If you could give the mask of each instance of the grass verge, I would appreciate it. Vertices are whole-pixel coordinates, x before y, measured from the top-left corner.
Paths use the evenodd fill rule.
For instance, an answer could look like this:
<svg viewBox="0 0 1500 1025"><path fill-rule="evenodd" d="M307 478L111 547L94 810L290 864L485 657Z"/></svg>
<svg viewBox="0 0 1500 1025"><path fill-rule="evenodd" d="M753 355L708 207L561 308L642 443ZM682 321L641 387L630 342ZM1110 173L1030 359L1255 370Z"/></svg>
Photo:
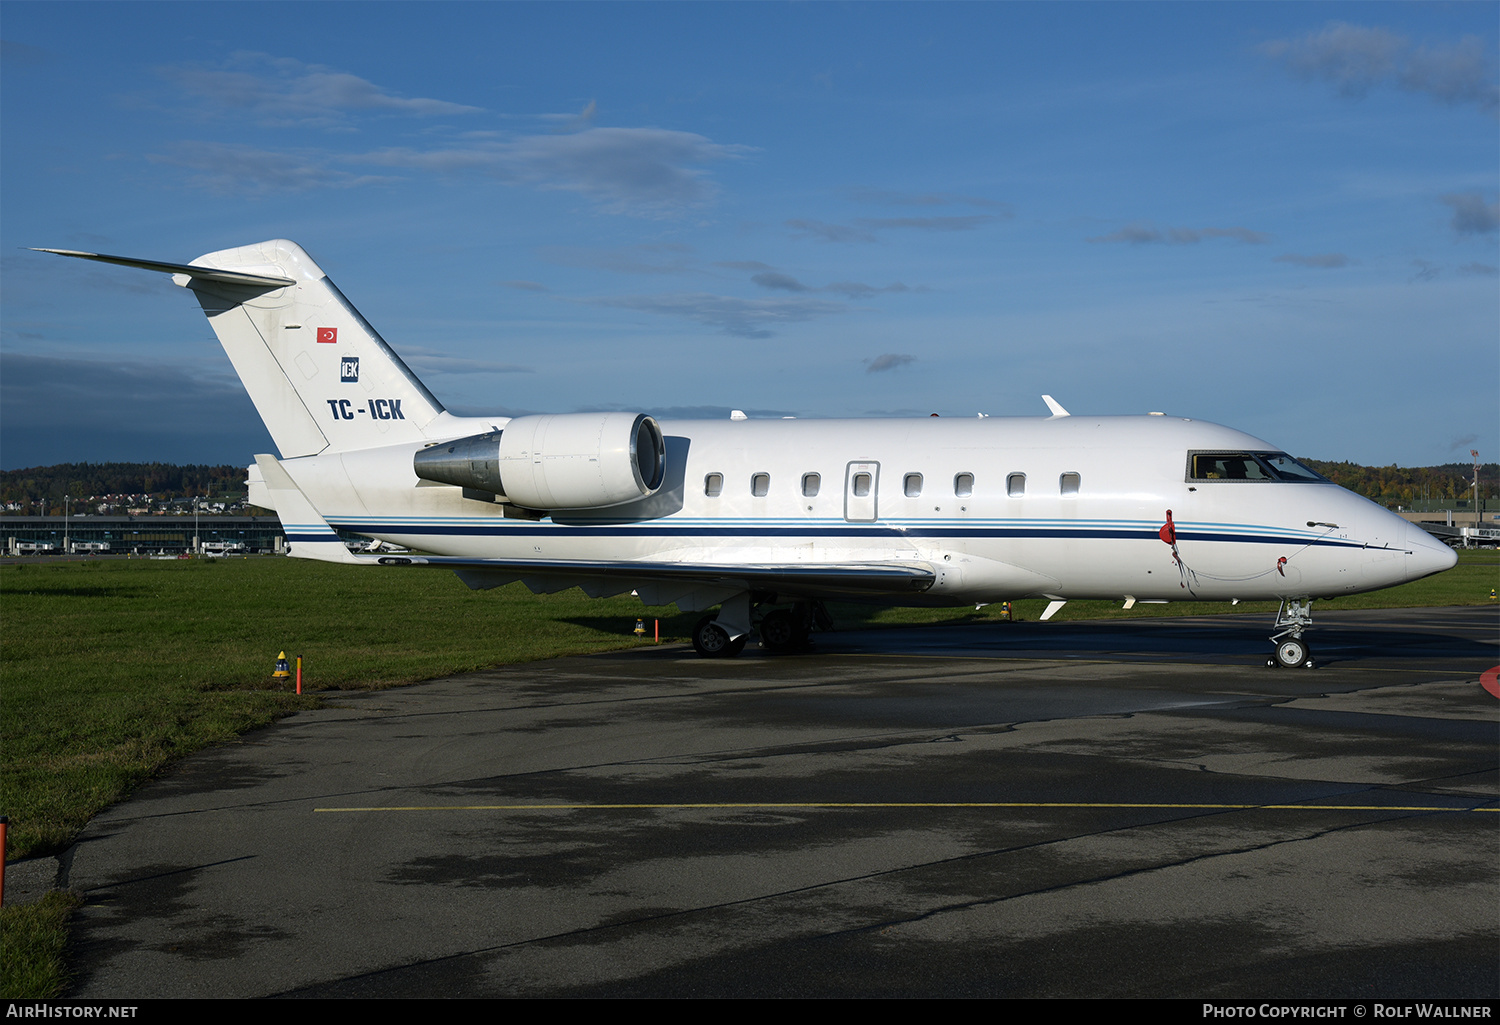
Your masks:
<svg viewBox="0 0 1500 1025"><path fill-rule="evenodd" d="M82 901L82 897L63 891L52 891L33 904L0 908L0 999L43 999L63 994L68 981L65 956L70 914Z"/></svg>

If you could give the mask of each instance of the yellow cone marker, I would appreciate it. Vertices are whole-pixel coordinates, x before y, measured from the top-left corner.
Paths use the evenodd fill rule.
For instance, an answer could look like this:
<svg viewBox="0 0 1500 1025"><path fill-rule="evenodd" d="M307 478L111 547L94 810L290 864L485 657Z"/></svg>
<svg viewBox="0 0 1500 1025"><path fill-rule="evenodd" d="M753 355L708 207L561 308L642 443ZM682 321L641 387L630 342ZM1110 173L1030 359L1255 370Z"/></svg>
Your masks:
<svg viewBox="0 0 1500 1025"><path fill-rule="evenodd" d="M272 679L289 678L291 674L286 652L281 651L276 660L275 669L272 675Z"/></svg>

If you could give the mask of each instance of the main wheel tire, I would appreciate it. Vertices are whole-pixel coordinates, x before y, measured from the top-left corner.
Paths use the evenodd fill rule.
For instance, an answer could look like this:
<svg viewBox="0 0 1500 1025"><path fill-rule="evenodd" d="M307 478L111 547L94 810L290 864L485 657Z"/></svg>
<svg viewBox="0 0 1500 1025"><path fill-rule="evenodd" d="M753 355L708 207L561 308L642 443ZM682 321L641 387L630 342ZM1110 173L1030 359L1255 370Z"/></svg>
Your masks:
<svg viewBox="0 0 1500 1025"><path fill-rule="evenodd" d="M692 642L697 653L703 657L714 658L737 653L733 649L734 645L725 629L717 624L714 616L706 616L695 625L692 634Z"/></svg>
<svg viewBox="0 0 1500 1025"><path fill-rule="evenodd" d="M797 645L799 633L796 622L790 611L782 609L771 612L762 619L758 629L761 646L768 651L775 653L783 653L791 650Z"/></svg>
<svg viewBox="0 0 1500 1025"><path fill-rule="evenodd" d="M1298 638L1287 638L1278 643L1275 650L1275 658L1278 665L1285 668L1291 668L1303 665L1310 661L1310 650L1307 644Z"/></svg>

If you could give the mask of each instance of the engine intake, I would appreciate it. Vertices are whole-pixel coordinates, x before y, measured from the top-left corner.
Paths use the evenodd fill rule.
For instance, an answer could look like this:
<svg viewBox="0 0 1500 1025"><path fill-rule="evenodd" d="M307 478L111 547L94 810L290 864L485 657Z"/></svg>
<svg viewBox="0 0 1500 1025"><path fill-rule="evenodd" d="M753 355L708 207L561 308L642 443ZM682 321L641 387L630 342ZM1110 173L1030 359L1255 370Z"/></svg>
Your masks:
<svg viewBox="0 0 1500 1025"><path fill-rule="evenodd" d="M587 509L616 506L648 497L660 489L665 473L665 444L660 428L650 416L619 412L537 415L514 418L501 430L442 443L415 452L413 471L421 479L495 494L520 507L542 510Z"/></svg>

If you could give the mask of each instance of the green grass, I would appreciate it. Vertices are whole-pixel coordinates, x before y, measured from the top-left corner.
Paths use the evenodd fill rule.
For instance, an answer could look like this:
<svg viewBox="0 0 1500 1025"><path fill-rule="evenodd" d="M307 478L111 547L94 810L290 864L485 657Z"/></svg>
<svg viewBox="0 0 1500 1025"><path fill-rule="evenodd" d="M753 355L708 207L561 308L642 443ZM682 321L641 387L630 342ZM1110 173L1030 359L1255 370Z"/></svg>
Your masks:
<svg viewBox="0 0 1500 1025"><path fill-rule="evenodd" d="M318 703L316 692L340 688L380 688L505 663L647 644L653 618L660 617L664 640L684 640L701 614L646 608L629 596L592 600L575 591L534 596L520 585L473 593L448 572L376 571L269 557L222 561L104 561L0 564L0 813L9 814L9 856L14 858L63 850L93 814L126 795L175 759ZM61 958L74 897L55 893L37 904L0 909L0 993L30 999L60 994L66 983ZM1444 575L1372 594L1320 602L1317 609L1489 604L1490 589L1500 584L1500 552L1461 552L1459 566ZM829 606L842 629L1003 619L1002 608L897 609L843 604ZM1163 615L1274 611L1274 603L1140 605L1125 612L1116 602L1071 601L1054 619L1130 618ZM278 651L304 657L304 684L312 693L300 697L270 677ZM1038 619L1046 603L1041 600L1016 602L1014 614L1021 619ZM648 639L634 637L634 622L644 618Z"/></svg>
<svg viewBox="0 0 1500 1025"><path fill-rule="evenodd" d="M68 980L65 957L69 920L72 910L83 902L77 895L63 891L52 891L33 904L0 908L0 999L34 999L58 996L64 991Z"/></svg>

